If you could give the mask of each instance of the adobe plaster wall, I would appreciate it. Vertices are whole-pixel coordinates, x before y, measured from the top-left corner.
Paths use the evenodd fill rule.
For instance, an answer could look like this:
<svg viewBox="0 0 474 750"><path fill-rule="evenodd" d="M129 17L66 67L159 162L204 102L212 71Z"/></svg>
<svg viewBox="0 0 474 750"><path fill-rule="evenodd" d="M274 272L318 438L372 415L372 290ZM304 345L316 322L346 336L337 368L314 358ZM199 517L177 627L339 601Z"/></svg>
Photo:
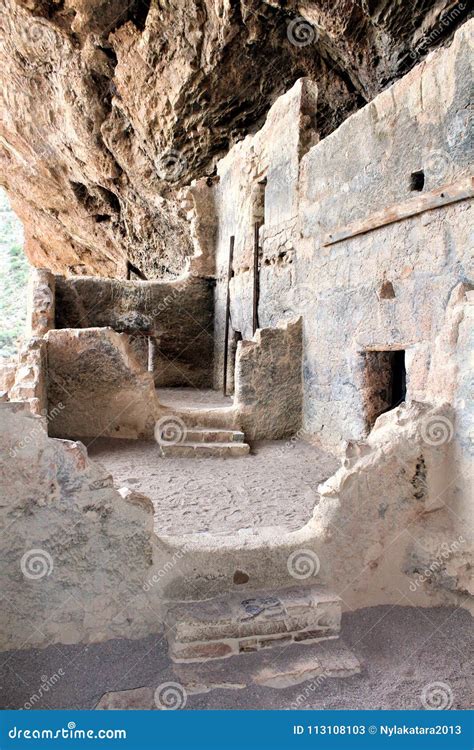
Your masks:
<svg viewBox="0 0 474 750"><path fill-rule="evenodd" d="M260 230L259 326L267 328L302 314L303 324L303 429L321 440L326 447L338 448L346 440L359 440L368 434L365 408L363 355L367 350L406 350L407 398L428 400L427 383L431 350L443 324L448 301L456 284L468 280L471 244L469 234L472 187L464 191L464 199L425 212L416 201L429 199L428 193L446 185L466 186L469 173L469 134L468 129L471 34L473 22L468 22L457 32L451 47L436 52L317 144L317 94L315 84L303 79L275 103L262 130L236 145L218 165L219 182L214 188L217 215L215 331L215 383L221 383L225 311L225 296L229 235L235 234L234 277L231 283L231 325L246 339L251 338L253 224L258 184L266 176L264 225ZM356 221L368 220L385 210L385 226L328 245L338 231ZM413 216L387 225L394 206L411 200ZM411 190L411 173L423 170L425 183L422 192ZM450 401L448 382L436 398ZM393 286L393 296L385 294L387 282Z"/></svg>
<svg viewBox="0 0 474 750"><path fill-rule="evenodd" d="M110 328L82 328L76 329L53 329L46 334L48 407L49 412L55 409L54 417L49 424L49 434L54 437L73 438L90 438L100 435L122 438L132 438L153 439L155 423L160 410L151 373L147 372L136 358L127 335L117 333Z"/></svg>
<svg viewBox="0 0 474 750"><path fill-rule="evenodd" d="M180 279L171 282L114 280L97 277L56 277L56 328L77 328L110 327L119 332L128 332L132 337L132 345L139 360L146 369L148 342L146 333L151 335L155 346L154 367L155 384L162 387L179 386L209 387L211 383L213 356L212 328L213 324L213 304L212 281L187 274Z"/></svg>
<svg viewBox="0 0 474 750"><path fill-rule="evenodd" d="M0 404L0 530L2 534L0 574L0 649L43 647L53 643L93 642L115 637L139 637L158 630L161 616L143 588L153 564L153 507L148 499L129 491L114 489L112 477L99 465L90 461L82 443L48 438L44 418L31 415L25 403Z"/></svg>

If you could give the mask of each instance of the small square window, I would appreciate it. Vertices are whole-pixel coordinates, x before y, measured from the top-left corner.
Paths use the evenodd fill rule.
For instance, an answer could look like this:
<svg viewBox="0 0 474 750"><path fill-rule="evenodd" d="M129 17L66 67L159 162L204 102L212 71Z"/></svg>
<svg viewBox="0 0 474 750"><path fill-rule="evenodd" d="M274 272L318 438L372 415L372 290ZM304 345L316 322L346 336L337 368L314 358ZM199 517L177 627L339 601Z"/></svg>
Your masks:
<svg viewBox="0 0 474 750"><path fill-rule="evenodd" d="M424 171L420 170L412 173L410 179L410 191L422 191L424 187L425 179Z"/></svg>

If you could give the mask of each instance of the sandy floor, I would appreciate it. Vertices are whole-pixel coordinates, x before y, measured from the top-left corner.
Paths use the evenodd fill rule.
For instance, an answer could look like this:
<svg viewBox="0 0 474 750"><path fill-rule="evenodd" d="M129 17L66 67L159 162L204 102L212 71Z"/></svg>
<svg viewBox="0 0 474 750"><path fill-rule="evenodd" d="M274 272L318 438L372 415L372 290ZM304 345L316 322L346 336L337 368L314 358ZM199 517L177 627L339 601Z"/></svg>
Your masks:
<svg viewBox="0 0 474 750"><path fill-rule="evenodd" d="M223 396L222 392L210 389L184 388L157 388L156 393L160 403L166 406L183 407L194 409L205 409L219 408L232 406L233 398L229 396Z"/></svg>
<svg viewBox="0 0 474 750"><path fill-rule="evenodd" d="M316 487L340 466L339 459L304 442L275 441L256 444L251 455L239 458L161 458L158 447L155 443L108 439L97 439L90 444L89 455L102 463L113 476L117 486L127 486L149 496L155 505L155 529L160 534L207 532L231 533L242 528L279 525L290 530L299 528L309 519L317 499Z"/></svg>
<svg viewBox="0 0 474 750"><path fill-rule="evenodd" d="M214 690L205 694L188 696L186 709L270 709L291 708L292 704L304 709L422 709L421 694L424 687L434 682L446 683L452 696L452 708L468 709L470 705L469 677L472 660L472 619L465 610L450 608L424 609L380 606L343 615L343 639L363 664L362 674L343 679L325 679L321 683L309 682L280 690L266 687L255 687L238 690ZM163 682L176 680L162 637L152 636L138 641L118 640L87 646L51 646L43 650L26 650L0 654L0 708L20 709L39 688L41 682L55 674L62 676L34 707L38 709L92 709L104 693L146 686L155 688ZM226 668L232 669L232 658L225 661ZM277 660L279 648L271 649Z"/></svg>

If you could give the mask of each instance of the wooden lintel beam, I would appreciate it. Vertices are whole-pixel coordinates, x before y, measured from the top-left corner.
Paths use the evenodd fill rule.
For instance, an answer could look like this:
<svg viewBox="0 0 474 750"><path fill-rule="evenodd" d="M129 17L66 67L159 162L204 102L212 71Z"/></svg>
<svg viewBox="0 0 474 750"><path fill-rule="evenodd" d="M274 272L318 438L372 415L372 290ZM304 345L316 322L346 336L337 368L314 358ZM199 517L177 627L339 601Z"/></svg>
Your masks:
<svg viewBox="0 0 474 750"><path fill-rule="evenodd" d="M329 246L337 243L411 217L421 213L474 197L474 181L471 177L463 180L417 196L399 204L395 204L373 214L366 219L354 222L324 236L322 246Z"/></svg>

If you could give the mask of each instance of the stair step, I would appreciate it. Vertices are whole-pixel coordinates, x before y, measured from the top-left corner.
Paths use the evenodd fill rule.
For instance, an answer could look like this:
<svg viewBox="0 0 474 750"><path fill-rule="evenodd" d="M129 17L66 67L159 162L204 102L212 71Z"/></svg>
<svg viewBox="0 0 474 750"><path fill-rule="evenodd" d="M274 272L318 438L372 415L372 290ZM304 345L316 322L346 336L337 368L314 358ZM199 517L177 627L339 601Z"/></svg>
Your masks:
<svg viewBox="0 0 474 750"><path fill-rule="evenodd" d="M242 431L221 429L217 428L198 428L188 428L186 432L186 443L244 443L244 434Z"/></svg>
<svg viewBox="0 0 474 750"><path fill-rule="evenodd" d="M165 457L237 457L249 454L250 449L248 444L240 442L229 442L227 443L213 442L206 443L202 442L186 442L170 445L160 444L161 455Z"/></svg>
<svg viewBox="0 0 474 750"><path fill-rule="evenodd" d="M259 591L223 595L207 601L183 603L170 607L166 620L170 658L177 662L190 662L224 658L241 653L247 653L283 644L312 642L324 639L337 638L340 630L341 612L341 601L338 596L329 592L320 586L302 586L282 589L275 592Z"/></svg>
<svg viewBox="0 0 474 750"><path fill-rule="evenodd" d="M283 689L310 680L319 686L328 678L343 678L359 674L361 670L360 662L341 640L328 640L307 645L292 644L291 648L272 649L271 653L264 651L244 654L232 659L231 670L229 662L216 660L195 664L174 664L173 669L174 675L188 694L206 693L214 689L239 689L254 685ZM305 708L304 700L307 695L296 695L295 708Z"/></svg>

